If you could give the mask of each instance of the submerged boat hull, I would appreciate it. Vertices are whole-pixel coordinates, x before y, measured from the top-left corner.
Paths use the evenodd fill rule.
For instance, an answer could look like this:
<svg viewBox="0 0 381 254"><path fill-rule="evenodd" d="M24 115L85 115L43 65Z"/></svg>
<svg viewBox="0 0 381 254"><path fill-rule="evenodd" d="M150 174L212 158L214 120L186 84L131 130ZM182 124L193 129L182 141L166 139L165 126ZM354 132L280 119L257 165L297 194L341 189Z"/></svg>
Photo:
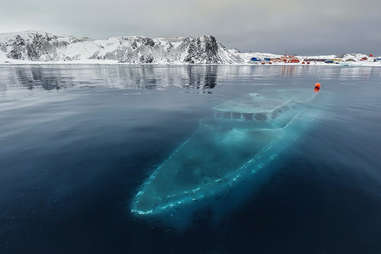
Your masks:
<svg viewBox="0 0 381 254"><path fill-rule="evenodd" d="M151 215L160 214L191 203L215 196L224 191L233 187L244 179L248 178L264 168L284 150L291 145L293 141L299 137L306 125L294 125L305 110L305 104L298 100L283 96L288 99L278 101L271 107L253 112L247 112L247 103L245 103L246 112L241 113L241 117L232 118L234 113L238 117L237 103L234 107L216 106L216 113L219 117L200 121L198 129L163 162L151 175L141 187L132 202L131 212L138 215ZM231 112L228 119L224 113L226 109L236 110ZM255 117L248 119L242 116L252 113ZM256 119L255 114L267 115L263 117Z"/></svg>

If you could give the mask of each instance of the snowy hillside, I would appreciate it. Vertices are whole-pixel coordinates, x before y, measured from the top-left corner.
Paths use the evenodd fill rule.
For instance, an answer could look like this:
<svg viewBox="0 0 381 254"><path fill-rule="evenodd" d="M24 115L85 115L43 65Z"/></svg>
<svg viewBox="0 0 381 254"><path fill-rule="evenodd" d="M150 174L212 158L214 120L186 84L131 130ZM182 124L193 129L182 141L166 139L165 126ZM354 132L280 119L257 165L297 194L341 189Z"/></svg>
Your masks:
<svg viewBox="0 0 381 254"><path fill-rule="evenodd" d="M139 36L128 36L114 37L104 40L93 40L86 37L62 36L44 32L32 31L15 33L0 34L0 63L116 63L143 64L272 64L276 65L293 64L303 64L320 65L331 64L363 66L381 66L381 58L359 54L346 54L340 58L336 55L316 56L285 56L267 53L242 53L234 49L227 49L212 36L206 35L197 38L189 37L165 38L151 38Z"/></svg>
<svg viewBox="0 0 381 254"><path fill-rule="evenodd" d="M196 38L189 37L169 38L152 38L136 36L122 37L113 37L106 40L91 40L87 38L78 38L71 36L60 36L42 32L28 31L28 32L5 34L0 34L0 61L11 61L15 60L24 61L75 61L98 60L109 60L114 62L127 63L136 63L185 64L183 63L196 64L224 64L243 63L244 60L235 51L226 49L222 44L218 43L213 36L203 36Z"/></svg>

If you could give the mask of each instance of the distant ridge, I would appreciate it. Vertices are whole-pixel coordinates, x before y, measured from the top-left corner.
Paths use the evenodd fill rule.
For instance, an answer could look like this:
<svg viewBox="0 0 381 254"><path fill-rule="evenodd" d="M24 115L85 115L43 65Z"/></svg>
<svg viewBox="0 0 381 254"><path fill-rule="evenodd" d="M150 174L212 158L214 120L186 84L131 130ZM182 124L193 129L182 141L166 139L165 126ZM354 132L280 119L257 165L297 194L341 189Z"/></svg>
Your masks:
<svg viewBox="0 0 381 254"><path fill-rule="evenodd" d="M93 60L111 60L116 62L141 64L146 63L169 64L230 64L243 62L239 55L232 50L226 49L223 45L216 41L215 37L208 35L195 38L191 37L165 38L152 38L140 36L126 36L114 37L104 40L92 40L85 37L63 36L37 31L25 31L27 32L0 34L0 51L2 55L2 60L6 59L30 61L70 61Z"/></svg>
<svg viewBox="0 0 381 254"><path fill-rule="evenodd" d="M87 37L79 37L67 35L58 35L51 33L40 31L23 31L25 32L5 33L0 33L0 63L24 63L28 64L35 63L117 63L140 64L253 64L252 58L255 57L263 60L267 58L273 59L282 57L280 55L265 53L242 53L235 49L229 49L219 42L211 35L205 35L198 37L152 38L141 36L124 36L112 37L102 40L94 40ZM354 60L349 64L354 65L363 65L368 66L381 65L375 57L369 60L361 62L368 55L360 54L348 54L343 57L343 61L349 59ZM330 55L328 56L297 56L301 63L303 59L308 58L336 59L337 55ZM312 64L324 64L324 61L316 62ZM273 64L283 64L281 61Z"/></svg>

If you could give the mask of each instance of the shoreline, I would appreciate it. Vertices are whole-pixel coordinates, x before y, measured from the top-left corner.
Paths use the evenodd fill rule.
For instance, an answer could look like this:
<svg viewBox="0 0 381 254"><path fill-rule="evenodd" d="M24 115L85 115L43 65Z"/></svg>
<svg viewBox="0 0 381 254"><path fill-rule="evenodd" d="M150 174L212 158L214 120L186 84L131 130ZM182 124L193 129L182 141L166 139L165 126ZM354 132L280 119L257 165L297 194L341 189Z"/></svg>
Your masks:
<svg viewBox="0 0 381 254"><path fill-rule="evenodd" d="M4 62L0 62L0 66L10 66L33 65L118 65L141 66L302 66L306 67L313 66L321 66L344 67L381 67L381 62L377 62L373 63L369 62L363 63L339 64L315 63L308 64L294 63L283 63L261 64L244 63L224 64L204 64L172 63L122 63L114 61L109 61L104 61L56 61L52 62L30 61L14 61L6 63Z"/></svg>

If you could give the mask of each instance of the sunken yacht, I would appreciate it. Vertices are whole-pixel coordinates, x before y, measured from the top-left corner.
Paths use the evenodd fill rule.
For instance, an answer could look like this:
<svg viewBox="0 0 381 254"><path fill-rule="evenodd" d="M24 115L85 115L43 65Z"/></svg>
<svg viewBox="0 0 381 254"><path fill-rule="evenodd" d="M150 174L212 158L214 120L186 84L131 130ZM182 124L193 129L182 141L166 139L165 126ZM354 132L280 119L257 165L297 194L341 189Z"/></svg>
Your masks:
<svg viewBox="0 0 381 254"><path fill-rule="evenodd" d="M201 119L198 129L157 167L139 189L131 204L131 212L137 215L151 215L160 214L216 196L240 183L244 179L254 177L257 172L264 169L283 151L292 144L292 141L300 137L303 130L294 124L312 103L316 96L311 89L263 89L255 93L251 93L236 99L227 101L213 108L213 116L207 119Z"/></svg>

